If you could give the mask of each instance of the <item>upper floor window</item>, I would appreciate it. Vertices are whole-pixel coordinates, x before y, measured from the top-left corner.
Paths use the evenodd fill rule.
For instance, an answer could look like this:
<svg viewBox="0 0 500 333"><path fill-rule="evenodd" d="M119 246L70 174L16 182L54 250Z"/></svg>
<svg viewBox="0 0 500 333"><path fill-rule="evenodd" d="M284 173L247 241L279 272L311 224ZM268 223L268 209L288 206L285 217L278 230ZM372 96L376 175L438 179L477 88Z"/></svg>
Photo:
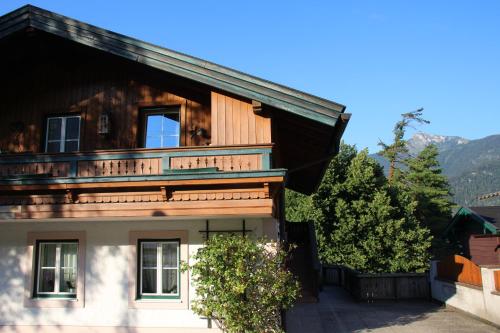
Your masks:
<svg viewBox="0 0 500 333"><path fill-rule="evenodd" d="M58 117L51 117L47 118L46 141L46 152L70 152L79 150L80 136L80 116L60 116Z"/></svg>
<svg viewBox="0 0 500 333"><path fill-rule="evenodd" d="M144 148L157 148L178 147L180 142L180 115L178 110L174 109L154 109L152 110L145 110L144 113L145 120L144 122L145 126L144 131Z"/></svg>

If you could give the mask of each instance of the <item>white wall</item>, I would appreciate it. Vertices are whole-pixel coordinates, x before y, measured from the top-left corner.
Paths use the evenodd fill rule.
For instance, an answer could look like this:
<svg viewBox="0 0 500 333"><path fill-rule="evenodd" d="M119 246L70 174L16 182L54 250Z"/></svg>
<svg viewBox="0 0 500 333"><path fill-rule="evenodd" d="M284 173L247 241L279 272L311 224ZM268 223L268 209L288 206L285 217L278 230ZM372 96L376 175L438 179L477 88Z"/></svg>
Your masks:
<svg viewBox="0 0 500 333"><path fill-rule="evenodd" d="M481 268L482 280L482 288L463 284L444 281L436 279L437 275L437 261L432 261L430 276L432 295L433 298L443 302L448 306L456 308L473 315L491 322L500 326L500 293L495 292L495 287L493 273L496 270L500 270L500 267L495 269L483 267Z"/></svg>
<svg viewBox="0 0 500 333"><path fill-rule="evenodd" d="M155 219L154 221L94 221L76 222L72 221L50 222L0 223L0 325L108 326L153 327L207 327L207 320L200 319L189 310L143 309L128 309L128 266L129 230L189 230L189 249L190 255L194 254L203 242L203 237L199 230L205 229L205 220L195 221L176 221ZM41 231L79 231L86 230L85 303L84 308L25 308L23 304L25 277L22 272L22 266L26 260L27 233ZM270 219L246 219L246 225L248 229L254 230L253 234L260 236L276 223ZM236 220L211 220L210 229L241 229L241 219ZM195 294L191 285L189 294L191 300Z"/></svg>

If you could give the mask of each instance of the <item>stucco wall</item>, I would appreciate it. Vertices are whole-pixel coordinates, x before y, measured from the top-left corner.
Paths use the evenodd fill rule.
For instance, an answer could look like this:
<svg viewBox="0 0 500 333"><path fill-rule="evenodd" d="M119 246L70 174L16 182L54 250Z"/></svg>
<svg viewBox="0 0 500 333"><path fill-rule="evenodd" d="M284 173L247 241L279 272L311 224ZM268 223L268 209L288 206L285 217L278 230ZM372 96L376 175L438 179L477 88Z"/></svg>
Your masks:
<svg viewBox="0 0 500 333"><path fill-rule="evenodd" d="M500 269L500 268L491 268L481 267L482 283L482 288L459 283L455 283L436 279L437 275L437 262L433 261L430 274L432 295L433 298L445 303L446 305L463 311L496 324L500 326L500 293L496 292L494 283L493 272Z"/></svg>
<svg viewBox="0 0 500 333"><path fill-rule="evenodd" d="M203 235L198 231L205 228L205 220L195 221L184 220L180 221L170 221L157 219L153 221L87 221L0 223L0 333L2 330L1 325L50 325L56 327L71 326L160 327L194 327L203 328L207 327L207 321L198 317L188 310L144 309L130 309L128 301L129 265L128 259L129 243L129 232L139 230L188 230L189 255L194 254L203 242ZM82 231L86 231L85 286L85 303L83 308L28 308L24 306L25 275L23 269L27 263L27 233L43 231ZM275 221L268 219L246 219L247 229L253 230L253 235L273 234ZM241 229L241 219L237 220L210 220L210 229ZM192 300L195 293L191 285L188 296Z"/></svg>

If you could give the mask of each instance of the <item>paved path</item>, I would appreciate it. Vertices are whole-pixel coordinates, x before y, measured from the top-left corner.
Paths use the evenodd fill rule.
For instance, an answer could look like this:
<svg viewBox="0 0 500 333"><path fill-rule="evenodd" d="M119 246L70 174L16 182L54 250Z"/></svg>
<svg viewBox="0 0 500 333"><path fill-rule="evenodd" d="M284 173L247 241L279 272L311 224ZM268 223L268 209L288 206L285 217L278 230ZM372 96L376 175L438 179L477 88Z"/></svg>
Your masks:
<svg viewBox="0 0 500 333"><path fill-rule="evenodd" d="M326 287L320 296L320 303L312 304L299 304L287 313L287 333L347 333L356 332L399 333L416 333L451 332L455 333L470 332L478 333L489 332L495 332L500 333L499 329L458 312L447 309L431 302L395 302L361 303L354 302L351 298L343 289L336 287Z"/></svg>

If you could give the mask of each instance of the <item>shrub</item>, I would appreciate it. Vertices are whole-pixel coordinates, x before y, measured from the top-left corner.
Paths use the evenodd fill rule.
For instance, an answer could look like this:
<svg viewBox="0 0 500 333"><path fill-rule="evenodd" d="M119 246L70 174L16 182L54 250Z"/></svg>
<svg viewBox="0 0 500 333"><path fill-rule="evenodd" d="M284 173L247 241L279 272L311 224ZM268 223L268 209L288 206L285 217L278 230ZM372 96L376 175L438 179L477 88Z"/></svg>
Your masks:
<svg viewBox="0 0 500 333"><path fill-rule="evenodd" d="M253 240L247 237L236 235L215 235L193 256L194 262L191 266L184 265L184 269L190 269L193 281L196 288L197 298L194 302L192 308L196 314L213 319L219 328L226 332L281 332L281 321L280 310L290 308L299 294L299 284L284 265L287 252L275 243L271 243L265 239Z"/></svg>

